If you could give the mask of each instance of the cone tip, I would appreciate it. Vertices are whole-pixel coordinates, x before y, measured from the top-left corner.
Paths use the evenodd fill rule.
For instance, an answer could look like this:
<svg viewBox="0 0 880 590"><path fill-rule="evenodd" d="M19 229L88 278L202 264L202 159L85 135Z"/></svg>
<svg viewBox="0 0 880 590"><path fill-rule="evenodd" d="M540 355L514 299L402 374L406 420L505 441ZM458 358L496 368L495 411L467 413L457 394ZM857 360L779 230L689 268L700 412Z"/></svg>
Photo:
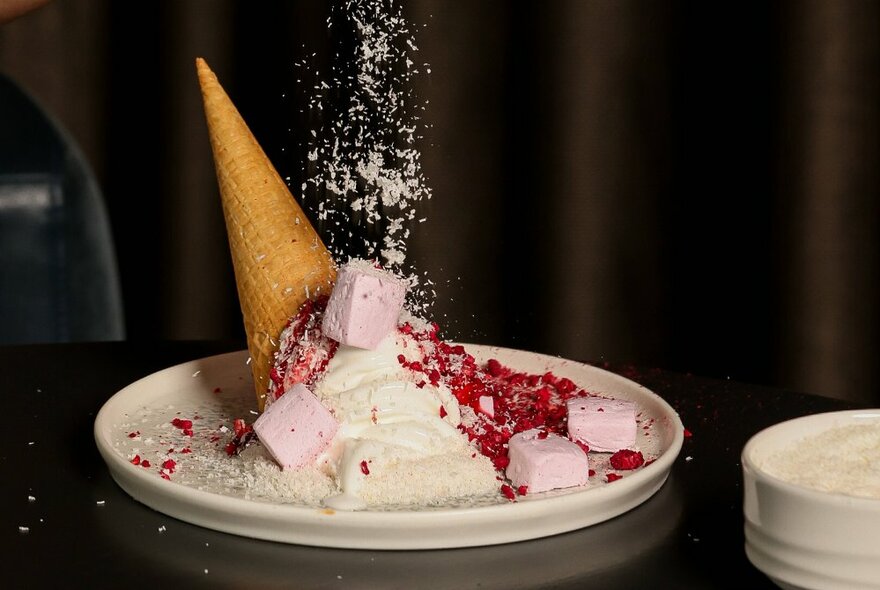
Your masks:
<svg viewBox="0 0 880 590"><path fill-rule="evenodd" d="M216 82L217 80L216 76L203 58L197 57L195 61L198 78L200 83L203 87L212 82Z"/></svg>

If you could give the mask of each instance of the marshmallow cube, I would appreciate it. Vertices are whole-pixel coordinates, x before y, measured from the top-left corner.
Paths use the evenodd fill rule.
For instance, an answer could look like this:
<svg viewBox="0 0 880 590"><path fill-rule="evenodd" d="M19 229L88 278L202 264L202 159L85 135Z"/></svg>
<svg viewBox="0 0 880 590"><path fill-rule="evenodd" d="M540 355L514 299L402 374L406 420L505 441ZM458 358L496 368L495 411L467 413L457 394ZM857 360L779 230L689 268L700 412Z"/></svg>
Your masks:
<svg viewBox="0 0 880 590"><path fill-rule="evenodd" d="M554 489L585 485L588 480L589 463L587 454L576 444L565 438L554 434L547 434L546 438L540 438L541 431L533 429L525 432L518 433L511 437L508 444L508 457L510 461L505 473L514 487L527 486L529 493L537 493Z"/></svg>
<svg viewBox="0 0 880 590"><path fill-rule="evenodd" d="M478 399L478 410L486 415L491 419L494 419L494 401L493 397L489 396L480 396Z"/></svg>
<svg viewBox="0 0 880 590"><path fill-rule="evenodd" d="M267 406L254 423L254 429L259 440L283 469L302 467L317 458L319 454L329 446L338 428L338 423L329 411L305 385L297 384Z"/></svg>
<svg viewBox="0 0 880 590"><path fill-rule="evenodd" d="M567 402L568 420L568 434L572 440L581 442L589 446L591 451L602 452L615 452L622 449L631 449L635 447L637 430L636 416L636 406L634 402L593 397L581 397L571 399Z"/></svg>
<svg viewBox="0 0 880 590"><path fill-rule="evenodd" d="M324 334L342 344L365 349L374 350L385 337L397 327L398 320L405 298L406 284L392 273L374 267L364 260L356 263L350 263L339 269L335 285L329 298L324 316L322 327Z"/></svg>

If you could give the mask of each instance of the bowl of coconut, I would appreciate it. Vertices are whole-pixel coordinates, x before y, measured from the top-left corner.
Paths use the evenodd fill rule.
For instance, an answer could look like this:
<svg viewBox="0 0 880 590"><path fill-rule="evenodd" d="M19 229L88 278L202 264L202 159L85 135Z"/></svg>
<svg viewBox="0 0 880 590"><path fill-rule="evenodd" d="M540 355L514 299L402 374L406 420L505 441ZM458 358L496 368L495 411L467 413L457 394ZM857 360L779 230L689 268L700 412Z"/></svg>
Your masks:
<svg viewBox="0 0 880 590"><path fill-rule="evenodd" d="M857 589L880 588L880 408L822 413L789 420L764 429L749 439L742 452L745 535L745 551L749 561L780 587L788 589Z"/></svg>

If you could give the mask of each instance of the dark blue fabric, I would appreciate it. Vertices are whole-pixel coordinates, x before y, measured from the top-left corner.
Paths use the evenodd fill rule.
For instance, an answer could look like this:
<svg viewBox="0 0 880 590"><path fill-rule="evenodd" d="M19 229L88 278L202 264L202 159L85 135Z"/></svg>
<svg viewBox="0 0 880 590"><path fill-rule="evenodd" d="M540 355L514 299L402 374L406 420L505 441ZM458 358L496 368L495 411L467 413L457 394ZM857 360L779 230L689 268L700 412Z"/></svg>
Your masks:
<svg viewBox="0 0 880 590"><path fill-rule="evenodd" d="M11 343L117 340L125 338L123 311L114 247L102 196L89 167L73 141L38 105L11 80L0 74L0 344Z"/></svg>

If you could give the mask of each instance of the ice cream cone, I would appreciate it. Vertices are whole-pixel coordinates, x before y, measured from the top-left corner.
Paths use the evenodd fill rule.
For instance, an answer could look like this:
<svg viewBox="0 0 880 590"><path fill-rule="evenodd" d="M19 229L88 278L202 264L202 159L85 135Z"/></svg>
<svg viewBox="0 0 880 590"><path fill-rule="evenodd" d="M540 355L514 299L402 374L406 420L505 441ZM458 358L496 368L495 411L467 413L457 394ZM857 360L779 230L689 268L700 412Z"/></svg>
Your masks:
<svg viewBox="0 0 880 590"><path fill-rule="evenodd" d="M205 61L198 57L196 63L221 197L241 309L247 338L256 395L260 412L264 408L269 379L280 334L287 322L307 299L329 292L335 278L334 260L300 207L249 129L247 125Z"/></svg>

